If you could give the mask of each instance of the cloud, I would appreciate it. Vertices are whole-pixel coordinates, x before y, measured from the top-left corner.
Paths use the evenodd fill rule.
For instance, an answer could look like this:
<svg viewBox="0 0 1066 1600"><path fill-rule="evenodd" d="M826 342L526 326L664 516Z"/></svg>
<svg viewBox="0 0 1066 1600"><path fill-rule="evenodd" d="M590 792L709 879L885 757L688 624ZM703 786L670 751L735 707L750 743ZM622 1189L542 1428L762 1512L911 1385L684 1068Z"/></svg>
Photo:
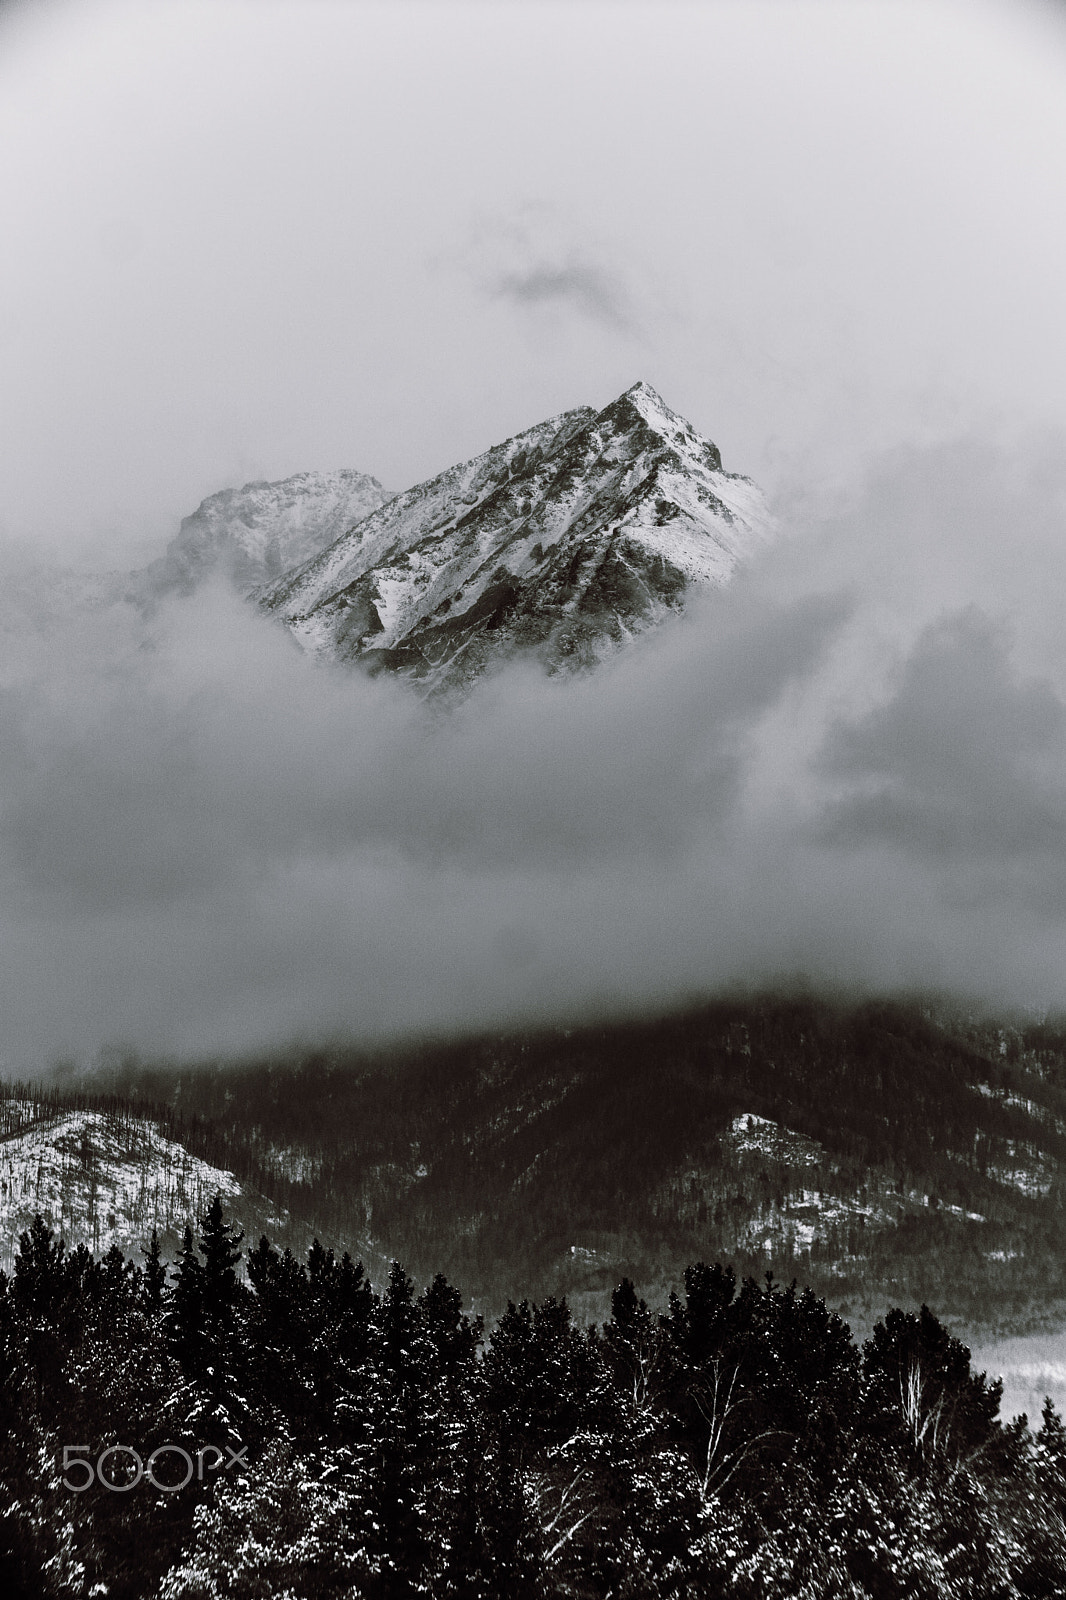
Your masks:
<svg viewBox="0 0 1066 1600"><path fill-rule="evenodd" d="M1001 862L1024 855L1049 855L1058 871L1066 870L1066 707L1047 680L1021 679L1010 664L1008 634L975 606L930 625L904 663L892 698L859 721L840 723L831 733L821 757L822 770L843 784L847 795L828 808L823 830L825 839L850 846L874 840L933 859L984 857Z"/></svg>
<svg viewBox="0 0 1066 1600"><path fill-rule="evenodd" d="M520 306L564 305L582 315L621 331L630 331L634 325L624 290L616 277L597 265L572 257L560 264L545 262L533 264L523 271L503 272L488 280L487 289L493 296L510 300Z"/></svg>
<svg viewBox="0 0 1066 1600"><path fill-rule="evenodd" d="M342 1028L372 1038L676 1004L725 986L791 979L862 989L931 984L996 1002L1056 1006L1066 1001L1066 662L1056 601L1063 575L1061 457L1052 441L1014 452L975 439L932 450L893 453L833 506L783 508L783 538L734 582L580 679L549 679L519 662L487 680L455 711L428 710L399 683L309 664L284 632L218 586L164 606L150 619L100 589L86 602L71 579L10 565L0 586L0 1012L8 1071L127 1042L145 1051L224 1052Z"/></svg>
<svg viewBox="0 0 1066 1600"><path fill-rule="evenodd" d="M588 230L560 208L543 202L528 202L512 209L480 214L473 219L467 241L453 258L485 297L508 303L522 312L565 311L613 332L632 336L640 334L643 318L638 309L638 295L627 272L618 265L620 252L591 237Z"/></svg>

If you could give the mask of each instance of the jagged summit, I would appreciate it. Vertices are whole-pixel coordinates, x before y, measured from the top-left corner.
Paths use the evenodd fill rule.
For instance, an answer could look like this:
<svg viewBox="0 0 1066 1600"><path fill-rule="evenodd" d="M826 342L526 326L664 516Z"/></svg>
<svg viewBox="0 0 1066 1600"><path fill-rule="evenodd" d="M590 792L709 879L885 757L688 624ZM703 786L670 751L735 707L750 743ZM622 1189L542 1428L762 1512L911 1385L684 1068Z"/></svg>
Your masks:
<svg viewBox="0 0 1066 1600"><path fill-rule="evenodd" d="M668 424L684 421L676 416L655 389L644 380L639 379L618 397L613 405L621 405L627 402L648 422L664 422Z"/></svg>
<svg viewBox="0 0 1066 1600"><path fill-rule="evenodd" d="M685 418L671 409L654 388L643 380L638 380L609 407L604 414L608 414L618 407L622 412L627 406L654 432L658 433L663 439L682 447L699 446L705 453L713 471L722 471L721 458L716 446L700 437Z"/></svg>
<svg viewBox="0 0 1066 1600"><path fill-rule="evenodd" d="M650 385L639 381L601 411L584 406L547 420L375 508L319 554L260 590L259 603L285 620L300 643L315 655L396 670L433 690L462 688L495 662L522 651L536 651L550 670L590 665L668 612L681 609L690 588L720 585L769 532L771 520L759 490L749 479L722 471L719 450L670 409Z"/></svg>

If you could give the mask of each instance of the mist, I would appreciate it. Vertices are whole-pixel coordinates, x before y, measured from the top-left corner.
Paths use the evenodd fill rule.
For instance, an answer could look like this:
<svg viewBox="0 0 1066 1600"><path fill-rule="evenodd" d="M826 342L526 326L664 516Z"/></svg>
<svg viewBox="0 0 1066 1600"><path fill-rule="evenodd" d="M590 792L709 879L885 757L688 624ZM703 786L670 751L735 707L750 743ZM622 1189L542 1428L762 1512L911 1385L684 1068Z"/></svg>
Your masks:
<svg viewBox="0 0 1066 1600"><path fill-rule="evenodd" d="M674 1005L728 986L800 981L850 992L933 986L992 1005L1066 1005L1066 637L1063 632L1066 409L1062 380L1066 32L1060 7L1025 3L562 3L160 4L38 2L0 14L0 136L16 156L0 176L6 247L0 260L0 427L6 444L0 524L0 1068L14 1073L116 1047L155 1053L232 1052L335 1031L375 1039ZM85 573L147 563L206 494L247 480L351 466L399 491L564 408L607 403L641 376L772 495L779 539L732 583L583 678L561 681L517 661L447 712L426 708L399 682L310 665L286 635L220 584L146 614Z"/></svg>
<svg viewBox="0 0 1066 1600"><path fill-rule="evenodd" d="M114 1047L185 1055L239 1051L332 1032L382 1039L680 1004L729 986L792 982L862 992L935 987L988 1004L1049 1008L1066 1004L1066 656L1057 614L1065 567L1063 443L1045 436L1008 451L986 438L891 452L842 495L781 506L779 539L732 582L581 678L546 678L533 661L511 664L453 708L427 707L403 682L310 663L283 630L218 582L147 615L124 599L90 598L46 568L9 567L0 586L0 921L4 1070L16 1072Z"/></svg>

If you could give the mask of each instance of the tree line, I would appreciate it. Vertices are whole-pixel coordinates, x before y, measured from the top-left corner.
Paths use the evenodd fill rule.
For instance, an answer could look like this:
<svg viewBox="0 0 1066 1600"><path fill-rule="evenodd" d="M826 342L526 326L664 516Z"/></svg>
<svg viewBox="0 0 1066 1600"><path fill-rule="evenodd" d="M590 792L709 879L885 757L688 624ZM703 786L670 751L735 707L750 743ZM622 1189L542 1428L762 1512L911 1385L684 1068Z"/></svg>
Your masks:
<svg viewBox="0 0 1066 1600"><path fill-rule="evenodd" d="M11 1598L106 1595L120 1599L462 1597L484 1600L560 1597L805 1597L1048 1596L1066 1594L1066 1429L1049 1401L1038 1426L999 1420L1000 1386L972 1370L968 1350L928 1311L890 1310L862 1345L814 1291L701 1263L689 1267L663 1310L653 1312L628 1277L614 1287L606 1321L581 1327L564 1298L511 1303L488 1331L441 1273L420 1288L398 1262L377 1289L356 1260L315 1243L301 1257L262 1238L251 1247L214 1198L168 1268L155 1235L139 1259L67 1248L40 1216L22 1236L11 1276L0 1275L0 1587Z"/></svg>

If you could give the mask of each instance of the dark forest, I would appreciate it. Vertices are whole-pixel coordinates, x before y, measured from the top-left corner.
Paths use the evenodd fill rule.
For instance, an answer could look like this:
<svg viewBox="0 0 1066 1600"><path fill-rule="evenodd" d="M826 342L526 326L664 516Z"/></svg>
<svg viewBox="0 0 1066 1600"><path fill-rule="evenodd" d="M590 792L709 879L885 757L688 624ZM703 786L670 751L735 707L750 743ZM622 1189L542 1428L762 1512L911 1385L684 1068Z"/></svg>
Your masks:
<svg viewBox="0 0 1066 1600"><path fill-rule="evenodd" d="M614 1288L607 1322L582 1328L563 1300L510 1304L488 1334L441 1274L420 1290L397 1262L378 1291L359 1264L314 1244L302 1260L261 1238L249 1251L216 1197L168 1272L154 1239L140 1261L65 1247L41 1218L22 1236L12 1275L0 1278L0 1510L2 1590L14 1600L105 1594L123 1600L223 1597L588 1597L1041 1596L1066 1594L1066 1429L1049 1401L1037 1426L998 1421L999 1387L971 1370L968 1350L929 1312L890 1311L862 1347L812 1290L736 1276L729 1266L694 1264L662 1313L653 1313L628 1279Z"/></svg>

